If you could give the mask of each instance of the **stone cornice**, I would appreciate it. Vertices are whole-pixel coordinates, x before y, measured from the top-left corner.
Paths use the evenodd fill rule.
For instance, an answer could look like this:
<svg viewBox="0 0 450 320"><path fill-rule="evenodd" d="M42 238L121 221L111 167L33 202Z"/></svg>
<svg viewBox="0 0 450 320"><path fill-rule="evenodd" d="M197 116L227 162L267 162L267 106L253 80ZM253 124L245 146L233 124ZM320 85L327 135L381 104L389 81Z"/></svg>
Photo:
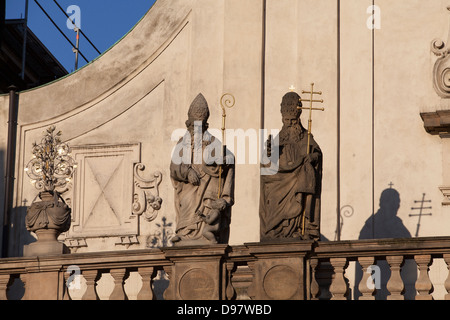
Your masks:
<svg viewBox="0 0 450 320"><path fill-rule="evenodd" d="M421 113L420 115L424 123L424 127L426 131L430 134L435 135L441 135L441 137L447 136L450 132L450 110L438 110L440 111Z"/></svg>

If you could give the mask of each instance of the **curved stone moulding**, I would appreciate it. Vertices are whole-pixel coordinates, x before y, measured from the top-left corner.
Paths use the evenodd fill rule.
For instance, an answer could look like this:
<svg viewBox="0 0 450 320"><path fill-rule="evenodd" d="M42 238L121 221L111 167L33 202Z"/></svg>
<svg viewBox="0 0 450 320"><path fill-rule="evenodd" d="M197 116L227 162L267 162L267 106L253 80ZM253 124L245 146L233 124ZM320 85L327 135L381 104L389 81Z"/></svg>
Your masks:
<svg viewBox="0 0 450 320"><path fill-rule="evenodd" d="M113 93L134 78L156 60L179 35L190 21L192 6L191 2L186 0L158 0L141 20L135 25L131 31L113 46L92 62L65 77L37 88L21 92L21 110L19 114L20 123L27 124L52 120L58 121L57 117L64 116L79 112L92 106ZM55 108L48 108L37 114L32 111L47 103L50 96Z"/></svg>

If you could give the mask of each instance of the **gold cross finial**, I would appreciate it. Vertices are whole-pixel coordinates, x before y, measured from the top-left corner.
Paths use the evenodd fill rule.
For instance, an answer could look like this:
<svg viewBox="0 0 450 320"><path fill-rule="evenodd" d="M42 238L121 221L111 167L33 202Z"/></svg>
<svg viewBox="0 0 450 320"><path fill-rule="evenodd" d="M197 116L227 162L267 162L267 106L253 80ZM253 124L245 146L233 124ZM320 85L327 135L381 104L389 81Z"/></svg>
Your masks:
<svg viewBox="0 0 450 320"><path fill-rule="evenodd" d="M291 85L289 88L290 91L292 92L296 89L294 85Z"/></svg>
<svg viewBox="0 0 450 320"><path fill-rule="evenodd" d="M305 110L309 110L308 131L308 135L307 154L311 153L310 152L310 141L312 122L312 111L315 110L323 111L326 109L322 108L313 108L313 103L323 103L323 100L314 100L314 95L322 95L322 91L315 92L314 89L314 83L311 83L311 91L302 91L302 94L310 94L310 99L299 99L300 102L308 102L310 103L309 107L298 107L298 109Z"/></svg>

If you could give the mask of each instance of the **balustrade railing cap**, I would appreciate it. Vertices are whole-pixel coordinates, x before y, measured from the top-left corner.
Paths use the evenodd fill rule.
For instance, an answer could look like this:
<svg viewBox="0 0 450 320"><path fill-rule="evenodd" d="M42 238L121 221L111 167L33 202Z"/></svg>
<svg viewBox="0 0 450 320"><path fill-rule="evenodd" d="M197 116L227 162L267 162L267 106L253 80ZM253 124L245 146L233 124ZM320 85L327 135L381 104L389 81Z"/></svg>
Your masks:
<svg viewBox="0 0 450 320"><path fill-rule="evenodd" d="M182 246L166 247L161 249L164 253L167 258L177 258L189 257L212 256L223 256L228 252L230 247L226 244L216 244L214 245L209 245L187 246Z"/></svg>
<svg viewBox="0 0 450 320"><path fill-rule="evenodd" d="M380 239L358 240L339 241L321 242L317 242L318 246L314 249L314 253L319 257L344 256L352 257L361 256L394 255L406 255L429 254L440 254L450 252L450 237L425 237L421 238L392 238Z"/></svg>
<svg viewBox="0 0 450 320"><path fill-rule="evenodd" d="M254 254L255 255L260 254L281 253L290 253L295 252L299 253L304 252L305 254L312 251L313 247L316 242L312 240L308 240L296 241L290 240L292 241L275 241L255 243L245 243L245 245L248 249L250 254Z"/></svg>

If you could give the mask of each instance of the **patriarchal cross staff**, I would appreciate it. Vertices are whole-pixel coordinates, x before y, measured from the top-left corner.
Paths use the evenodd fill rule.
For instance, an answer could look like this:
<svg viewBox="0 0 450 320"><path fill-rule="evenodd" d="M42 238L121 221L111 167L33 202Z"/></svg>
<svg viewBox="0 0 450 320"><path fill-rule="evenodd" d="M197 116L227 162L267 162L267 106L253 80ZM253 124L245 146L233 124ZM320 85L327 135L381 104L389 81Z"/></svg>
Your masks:
<svg viewBox="0 0 450 320"><path fill-rule="evenodd" d="M322 100L314 100L314 95L322 95L321 91L314 92L314 83L311 83L311 91L302 91L302 94L310 94L310 99L299 99L300 102L309 102L309 107L297 107L298 109L305 110L309 110L308 129L307 152L307 154L310 154L310 142L312 130L312 112L313 110L320 111L325 111L325 109L323 108L315 108L313 107L313 103L321 103L325 102L321 99ZM302 224L302 235L306 234L305 233L305 223L306 209L305 207L303 211Z"/></svg>
<svg viewBox="0 0 450 320"><path fill-rule="evenodd" d="M310 152L310 141L312 125L312 111L314 110L323 111L326 109L322 108L313 108L313 104L314 102L318 103L322 103L325 101L321 100L314 100L314 95L322 95L322 91L315 92L314 89L314 83L311 83L311 91L302 91L302 94L310 94L310 99L298 99L302 102L309 102L311 106L307 107L298 107L298 109L307 110L309 110L308 129L308 137L307 150L307 154L311 153Z"/></svg>

